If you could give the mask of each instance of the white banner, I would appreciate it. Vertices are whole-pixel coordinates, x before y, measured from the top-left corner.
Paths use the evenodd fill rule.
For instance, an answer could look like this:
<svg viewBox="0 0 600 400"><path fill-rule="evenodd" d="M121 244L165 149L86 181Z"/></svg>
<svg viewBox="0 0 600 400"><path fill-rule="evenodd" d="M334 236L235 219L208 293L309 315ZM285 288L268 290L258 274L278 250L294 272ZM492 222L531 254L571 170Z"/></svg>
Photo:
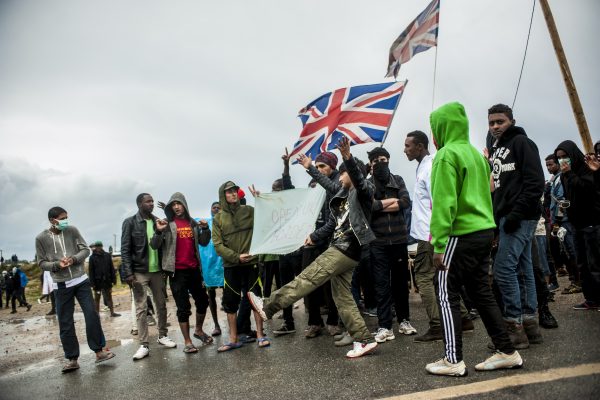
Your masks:
<svg viewBox="0 0 600 400"><path fill-rule="evenodd" d="M325 190L319 186L312 188L305 188L286 190L277 192L260 194L255 200L255 206L253 236L250 250L250 254L288 254L302 246L307 236L314 230L316 220L326 196Z"/></svg>

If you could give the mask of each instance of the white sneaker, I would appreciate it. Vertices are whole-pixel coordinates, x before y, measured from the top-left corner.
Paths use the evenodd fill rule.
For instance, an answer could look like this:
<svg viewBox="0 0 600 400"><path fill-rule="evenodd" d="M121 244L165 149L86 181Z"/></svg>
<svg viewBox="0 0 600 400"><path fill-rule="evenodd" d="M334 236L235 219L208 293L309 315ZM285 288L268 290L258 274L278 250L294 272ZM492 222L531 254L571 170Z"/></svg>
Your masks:
<svg viewBox="0 0 600 400"><path fill-rule="evenodd" d="M148 356L149 354L149 349L147 346L141 345L134 355L133 356L133 360L140 360Z"/></svg>
<svg viewBox="0 0 600 400"><path fill-rule="evenodd" d="M411 325L409 321L405 319L400 324L399 328L399 332L405 335L413 335L417 333L417 330Z"/></svg>
<svg viewBox="0 0 600 400"><path fill-rule="evenodd" d="M395 336L393 330L384 328L379 328L376 333L375 335L375 339L377 343L383 343L387 341L395 340Z"/></svg>
<svg viewBox="0 0 600 400"><path fill-rule="evenodd" d="M247 296L252 307L261 317L264 321L267 321L267 317L265 312L263 310L263 299L252 292L248 291L250 292L247 292Z"/></svg>
<svg viewBox="0 0 600 400"><path fill-rule="evenodd" d="M347 352L346 356L349 358L355 358L372 353L377 346L377 342L366 343L358 342L354 342L353 349Z"/></svg>
<svg viewBox="0 0 600 400"><path fill-rule="evenodd" d="M506 354L498 351L481 363L477 364L475 367L476 370L481 371L486 371L500 369L504 369L519 368L523 366L523 361L519 353L516 351L512 354Z"/></svg>
<svg viewBox="0 0 600 400"><path fill-rule="evenodd" d="M157 339L157 343L158 343L168 348L174 348L178 345L167 336L162 336Z"/></svg>
<svg viewBox="0 0 600 400"><path fill-rule="evenodd" d="M426 371L432 374L437 375L457 376L462 377L467 375L468 371L465 364L462 360L458 363L450 363L445 357L433 363L426 364Z"/></svg>

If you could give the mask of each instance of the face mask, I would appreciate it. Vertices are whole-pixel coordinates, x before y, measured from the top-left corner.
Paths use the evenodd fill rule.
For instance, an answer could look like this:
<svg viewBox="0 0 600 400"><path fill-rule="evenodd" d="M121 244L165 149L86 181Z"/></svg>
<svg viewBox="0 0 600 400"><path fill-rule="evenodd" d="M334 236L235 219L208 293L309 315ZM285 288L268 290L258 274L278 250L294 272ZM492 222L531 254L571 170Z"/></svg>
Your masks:
<svg viewBox="0 0 600 400"><path fill-rule="evenodd" d="M65 230L68 226L69 224L68 219L65 219L61 220L57 220L57 224L53 226L60 231L61 231Z"/></svg>
<svg viewBox="0 0 600 400"><path fill-rule="evenodd" d="M558 160L560 165L561 164L568 164L570 167L571 163L571 159L569 158L559 158Z"/></svg>
<svg viewBox="0 0 600 400"><path fill-rule="evenodd" d="M373 165L373 176L379 181L383 181L387 182L387 181L389 177L389 166L387 162L379 162Z"/></svg>

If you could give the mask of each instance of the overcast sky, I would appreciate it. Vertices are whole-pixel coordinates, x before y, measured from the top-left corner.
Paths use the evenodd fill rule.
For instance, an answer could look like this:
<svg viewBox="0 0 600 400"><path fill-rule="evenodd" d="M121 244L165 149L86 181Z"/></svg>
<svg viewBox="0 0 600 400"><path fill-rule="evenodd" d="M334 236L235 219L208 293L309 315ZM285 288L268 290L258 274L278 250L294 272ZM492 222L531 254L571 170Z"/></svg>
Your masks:
<svg viewBox="0 0 600 400"><path fill-rule="evenodd" d="M0 245L6 258L15 253L26 260L34 256L34 237L47 226L47 209L58 204L67 209L72 224L78 227L87 241L103 240L108 248L115 233L119 243L122 220L136 212L135 197L140 192L151 192L156 200L166 201L175 190L185 193L193 216L207 216L220 184L230 179L245 187L253 182L265 192L281 172L280 155L297 140L302 127L296 112L320 95L340 87L385 82L389 45L426 6L429 0L361 1L168 1L0 0ZM435 107L454 100L464 103L471 122L471 142L482 149L487 128L487 107L498 102L512 104L525 45L532 0L442 0L435 94ZM538 145L543 158L566 138L581 142L541 10L537 4L526 64L514 116ZM597 0L554 0L550 2L594 141L599 139L600 48L594 39L600 4ZM429 132L428 117L432 107L435 49L419 54L401 69L399 79L410 79L384 146L391 152L391 170L403 176L412 192L416 163L409 163L402 152L405 133L417 129ZM304 187L309 181L301 166L291 166L295 185ZM353 153L364 160L373 143L353 147Z"/></svg>

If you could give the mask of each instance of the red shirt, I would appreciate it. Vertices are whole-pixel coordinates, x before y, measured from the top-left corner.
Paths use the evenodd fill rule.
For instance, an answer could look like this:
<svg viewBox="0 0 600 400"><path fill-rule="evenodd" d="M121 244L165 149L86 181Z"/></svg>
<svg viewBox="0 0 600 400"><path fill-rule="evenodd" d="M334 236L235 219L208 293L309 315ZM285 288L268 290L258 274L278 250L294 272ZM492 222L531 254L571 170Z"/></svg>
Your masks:
<svg viewBox="0 0 600 400"><path fill-rule="evenodd" d="M175 259L175 269L184 269L195 268L199 266L199 263L196 254L194 235L189 220L174 218L177 228Z"/></svg>

